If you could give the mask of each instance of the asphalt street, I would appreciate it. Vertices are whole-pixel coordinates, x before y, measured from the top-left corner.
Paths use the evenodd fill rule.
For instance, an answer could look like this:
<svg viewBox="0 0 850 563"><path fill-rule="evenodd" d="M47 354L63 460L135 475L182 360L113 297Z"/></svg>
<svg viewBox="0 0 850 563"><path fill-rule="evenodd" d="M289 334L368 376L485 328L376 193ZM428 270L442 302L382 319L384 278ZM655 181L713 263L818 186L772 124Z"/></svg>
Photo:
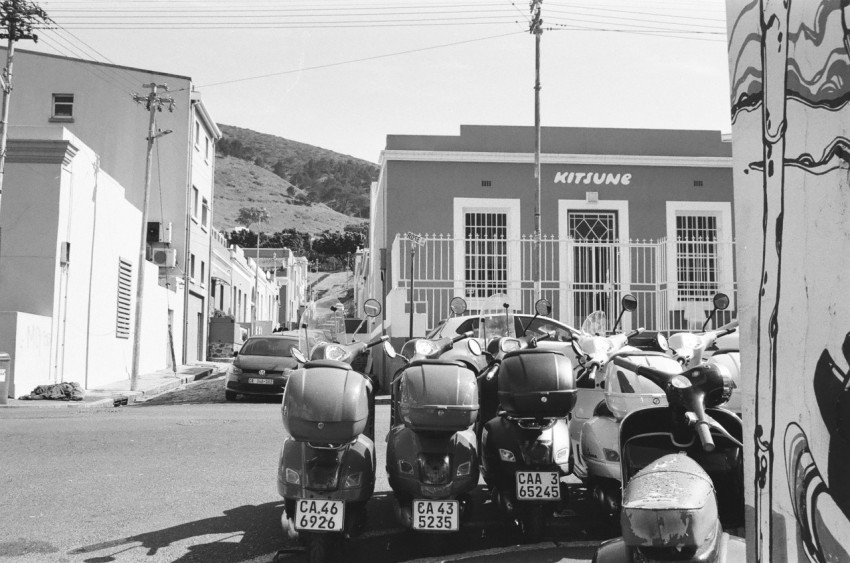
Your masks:
<svg viewBox="0 0 850 563"><path fill-rule="evenodd" d="M280 525L282 506L275 484L279 448L283 438L279 400L241 400L232 404L224 400L222 378L198 382L127 407L86 409L9 409L0 411L3 491L0 510L0 558L16 562L242 562L303 561L301 546L284 538ZM482 486L474 493L475 509L472 521L435 551L433 537L403 531L395 522L390 491L383 468L390 407L379 404L376 424L378 471L375 495L368 505L369 523L366 534L346 544L347 561L407 561L421 558L510 561L519 556L530 561L588 561L600 536L585 529L583 498L576 490L574 508L553 522L545 542L534 552L518 546L519 536L487 500Z"/></svg>

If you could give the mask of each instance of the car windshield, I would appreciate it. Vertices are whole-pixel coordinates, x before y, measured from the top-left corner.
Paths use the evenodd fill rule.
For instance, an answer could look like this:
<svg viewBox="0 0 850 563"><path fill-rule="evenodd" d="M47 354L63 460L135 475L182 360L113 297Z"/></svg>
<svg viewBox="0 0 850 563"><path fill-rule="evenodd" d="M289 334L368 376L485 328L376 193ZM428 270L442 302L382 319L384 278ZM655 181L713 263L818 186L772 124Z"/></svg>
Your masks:
<svg viewBox="0 0 850 563"><path fill-rule="evenodd" d="M291 357L291 348L297 344L294 339L270 338L259 338L255 337L250 339L245 343L240 351L241 355L267 356L282 357Z"/></svg>

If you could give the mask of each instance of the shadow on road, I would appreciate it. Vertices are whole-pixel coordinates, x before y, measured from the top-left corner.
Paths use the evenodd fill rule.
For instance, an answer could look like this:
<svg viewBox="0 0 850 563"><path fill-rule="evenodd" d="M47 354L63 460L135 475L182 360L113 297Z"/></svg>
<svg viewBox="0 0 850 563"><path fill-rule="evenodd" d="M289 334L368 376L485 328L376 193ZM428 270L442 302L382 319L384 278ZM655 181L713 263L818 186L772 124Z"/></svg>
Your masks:
<svg viewBox="0 0 850 563"><path fill-rule="evenodd" d="M221 516L186 523L163 529L82 547L70 551L69 555L93 554L84 561L88 563L106 563L117 560L119 554L132 550L146 549L146 555L157 561L162 560L158 553L161 549L182 541L209 535L219 536L214 540L189 546L187 553L172 561L176 563L186 563L190 562L231 563L265 555L275 552L283 541L280 519L283 509L283 502L274 502L258 505L246 505L225 511ZM98 552L109 552L102 555L94 556ZM224 534L231 534L224 538L220 538Z"/></svg>

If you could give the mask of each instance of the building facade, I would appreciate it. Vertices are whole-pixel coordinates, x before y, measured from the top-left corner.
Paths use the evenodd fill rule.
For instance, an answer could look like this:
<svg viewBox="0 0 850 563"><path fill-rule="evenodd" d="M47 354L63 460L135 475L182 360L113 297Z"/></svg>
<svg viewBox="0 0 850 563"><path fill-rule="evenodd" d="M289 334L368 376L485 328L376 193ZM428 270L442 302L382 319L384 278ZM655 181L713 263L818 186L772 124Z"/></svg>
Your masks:
<svg viewBox="0 0 850 563"><path fill-rule="evenodd" d="M177 361L184 363L204 359L207 319L212 227L215 145L221 134L193 87L189 77L16 49L14 86L9 119L14 126L66 129L88 146L97 156L96 166L124 187L127 200L138 209L142 208L145 192L147 141L149 113L144 106L133 102L132 94L147 95L151 84L166 85L168 90L159 92L175 100L171 111L157 112L157 129L168 132L156 140L153 154L148 219L149 261L157 265L160 284L170 290L182 292L180 303L169 303L168 322L161 330L173 330Z"/></svg>
<svg viewBox="0 0 850 563"><path fill-rule="evenodd" d="M620 297L628 292L638 295L641 310L630 322L663 330L700 325L714 292L723 291L735 296L731 144L717 131L646 130L581 128L542 128L539 189L535 176L534 127L463 126L457 136L389 135L382 155L380 175L372 190L368 297L383 297L391 335L407 337L410 315L416 336L449 314L448 303L453 296L464 297L473 311L486 308L490 297L497 294L516 311L530 311L537 296L552 300L555 317L578 326L589 312L602 309L615 317ZM534 237L538 197L542 236ZM410 306L410 284L413 288L413 312Z"/></svg>

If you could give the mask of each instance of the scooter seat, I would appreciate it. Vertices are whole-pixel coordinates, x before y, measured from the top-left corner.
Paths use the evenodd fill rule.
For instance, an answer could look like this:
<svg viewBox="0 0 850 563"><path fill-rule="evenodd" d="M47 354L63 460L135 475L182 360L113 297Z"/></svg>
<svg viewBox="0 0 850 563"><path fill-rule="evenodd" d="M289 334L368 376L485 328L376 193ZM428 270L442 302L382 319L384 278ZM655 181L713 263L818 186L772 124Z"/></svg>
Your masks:
<svg viewBox="0 0 850 563"><path fill-rule="evenodd" d="M637 473L628 483L624 491L622 503L621 524L624 540L627 545L635 547L670 548L698 548L714 542L720 529L717 504L713 483L705 471L694 460L683 454L670 454L660 458Z"/></svg>
<svg viewBox="0 0 850 563"><path fill-rule="evenodd" d="M458 360L427 359L421 359L410 362L407 367L413 367L425 365L455 365L461 367L467 367L464 363Z"/></svg>
<svg viewBox="0 0 850 563"><path fill-rule="evenodd" d="M350 364L345 362L334 360L330 360L324 359L322 360L312 360L307 362L304 367L308 369L313 368L335 368L349 370L353 370Z"/></svg>

